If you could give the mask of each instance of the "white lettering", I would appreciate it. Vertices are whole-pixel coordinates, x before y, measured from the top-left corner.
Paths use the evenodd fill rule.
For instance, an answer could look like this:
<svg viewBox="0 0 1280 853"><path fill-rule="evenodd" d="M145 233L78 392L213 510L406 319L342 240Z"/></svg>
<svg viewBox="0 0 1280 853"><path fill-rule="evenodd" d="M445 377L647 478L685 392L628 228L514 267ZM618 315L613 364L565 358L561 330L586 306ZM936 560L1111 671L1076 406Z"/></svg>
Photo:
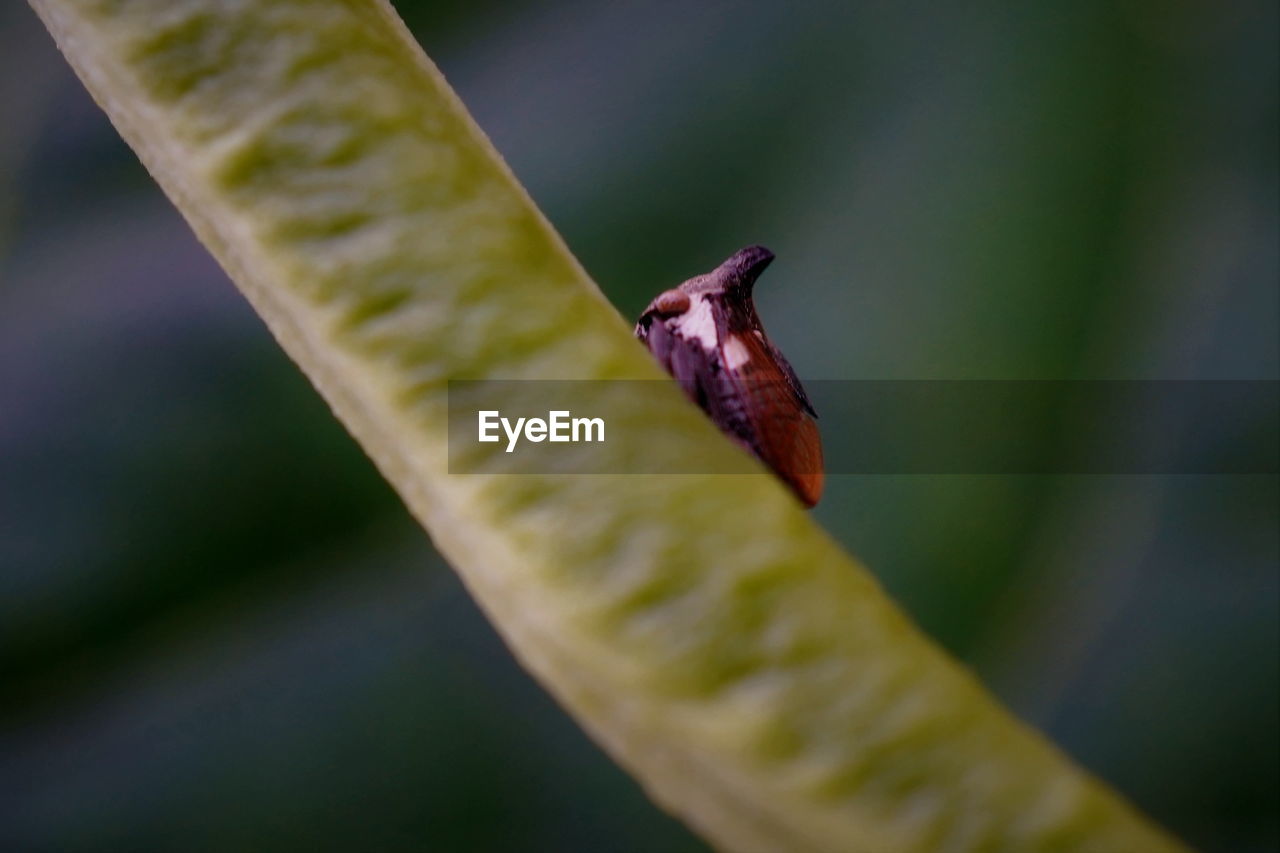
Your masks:
<svg viewBox="0 0 1280 853"><path fill-rule="evenodd" d="M604 420L600 418L573 418L572 423L572 442L582 441L589 442L597 441L604 442ZM579 426L583 428L584 438L579 438ZM596 429L597 438L592 437L592 427Z"/></svg>
<svg viewBox="0 0 1280 853"><path fill-rule="evenodd" d="M498 431L499 425L506 438L505 452L512 453L522 438L535 443L549 441L558 443L569 442L604 442L605 423L603 418L573 418L568 410L555 410L548 412L548 419L536 418L517 418L513 420L502 416L497 410L479 410L478 415L478 441L489 443L502 441Z"/></svg>
<svg viewBox="0 0 1280 853"><path fill-rule="evenodd" d="M501 418L501 422L509 440L508 446L506 449L507 454L513 452L515 446L518 441L521 428L525 422L525 418L517 418L514 429L511 428L510 421L506 418Z"/></svg>
<svg viewBox="0 0 1280 853"><path fill-rule="evenodd" d="M499 417L499 412L495 410L482 410L478 412L478 440L481 442L498 442L500 437L495 434L490 434L490 430L496 429L499 425L495 419Z"/></svg>
<svg viewBox="0 0 1280 853"><path fill-rule="evenodd" d="M570 412L563 410L554 410L549 413L549 425L550 429L549 440L553 442L567 442L571 440L569 433L567 431L570 426L569 416Z"/></svg>

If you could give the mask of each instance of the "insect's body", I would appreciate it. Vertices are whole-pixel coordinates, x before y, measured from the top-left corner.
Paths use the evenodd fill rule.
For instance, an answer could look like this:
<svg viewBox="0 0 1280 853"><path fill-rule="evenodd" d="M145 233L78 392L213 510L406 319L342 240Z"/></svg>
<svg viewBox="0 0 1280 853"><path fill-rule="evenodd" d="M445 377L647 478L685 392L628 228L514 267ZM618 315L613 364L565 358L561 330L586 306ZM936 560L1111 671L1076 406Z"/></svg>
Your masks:
<svg viewBox="0 0 1280 853"><path fill-rule="evenodd" d="M823 488L822 451L813 408L792 368L767 338L753 305L752 286L763 269L774 259L772 253L760 246L741 250L716 269L659 295L640 316L635 333L664 367L678 380L687 394L728 434L776 472L808 507L817 503Z"/></svg>

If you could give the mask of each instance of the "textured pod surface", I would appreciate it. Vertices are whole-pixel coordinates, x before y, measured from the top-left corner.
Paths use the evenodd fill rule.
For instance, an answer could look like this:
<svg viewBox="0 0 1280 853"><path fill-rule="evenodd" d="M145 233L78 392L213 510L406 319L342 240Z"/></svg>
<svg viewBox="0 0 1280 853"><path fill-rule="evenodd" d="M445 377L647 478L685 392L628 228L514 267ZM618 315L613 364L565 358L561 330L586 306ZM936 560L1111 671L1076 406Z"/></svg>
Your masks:
<svg viewBox="0 0 1280 853"><path fill-rule="evenodd" d="M1160 851L1179 847L1006 713L968 675L915 630L861 568L842 553L771 476L583 477L522 473L497 448L473 477L445 473L448 379L658 378L662 375L551 230L387 6L370 0L36 0L35 7L88 87L182 212L432 535L522 660L658 800L727 850L1035 850ZM658 447L678 461L739 455L672 385L668 394L618 398L607 415L620 439L606 446L620 470Z"/></svg>

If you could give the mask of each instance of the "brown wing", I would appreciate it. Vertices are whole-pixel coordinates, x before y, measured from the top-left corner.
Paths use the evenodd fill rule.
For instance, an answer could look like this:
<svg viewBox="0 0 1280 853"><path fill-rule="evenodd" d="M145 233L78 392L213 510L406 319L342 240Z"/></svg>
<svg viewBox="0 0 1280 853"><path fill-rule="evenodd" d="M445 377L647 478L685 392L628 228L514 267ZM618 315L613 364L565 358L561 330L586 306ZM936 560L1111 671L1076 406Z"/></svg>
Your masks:
<svg viewBox="0 0 1280 853"><path fill-rule="evenodd" d="M822 494L824 483L821 438L813 414L813 410L790 367L765 340L753 334L741 334L736 336L748 357L737 369L725 374L735 387L735 397L743 401L749 435L748 441L755 454L788 483L807 506L815 505Z"/></svg>
<svg viewBox="0 0 1280 853"><path fill-rule="evenodd" d="M780 367L798 403L812 416L816 419L818 416L799 379L791 365L778 349L766 337L763 342L774 360Z"/></svg>

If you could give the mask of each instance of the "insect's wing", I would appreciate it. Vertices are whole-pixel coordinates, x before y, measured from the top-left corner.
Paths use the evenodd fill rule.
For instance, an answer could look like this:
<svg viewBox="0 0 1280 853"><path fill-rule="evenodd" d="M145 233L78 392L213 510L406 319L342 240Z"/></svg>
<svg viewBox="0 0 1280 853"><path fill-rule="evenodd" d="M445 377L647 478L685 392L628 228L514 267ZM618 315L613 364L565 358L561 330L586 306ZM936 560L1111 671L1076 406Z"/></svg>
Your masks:
<svg viewBox="0 0 1280 853"><path fill-rule="evenodd" d="M752 335L741 338L750 355L742 370L727 375L727 380L735 384L734 396L743 402L750 448L793 489L806 505L813 506L821 496L824 482L821 440L811 405L791 368L765 340Z"/></svg>
<svg viewBox="0 0 1280 853"><path fill-rule="evenodd" d="M782 372L796 400L806 412L815 418L819 417L793 368L782 354L767 338L764 343L769 353Z"/></svg>

